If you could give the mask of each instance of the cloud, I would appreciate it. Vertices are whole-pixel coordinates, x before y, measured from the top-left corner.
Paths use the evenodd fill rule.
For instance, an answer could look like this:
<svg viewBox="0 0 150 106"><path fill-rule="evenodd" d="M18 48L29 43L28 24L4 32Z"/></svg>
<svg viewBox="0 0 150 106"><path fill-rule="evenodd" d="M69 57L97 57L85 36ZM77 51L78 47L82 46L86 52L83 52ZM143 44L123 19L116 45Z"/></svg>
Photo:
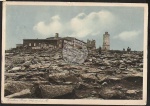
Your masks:
<svg viewBox="0 0 150 106"><path fill-rule="evenodd" d="M33 29L39 33L39 34L49 36L52 34L52 35L57 32L62 34L62 36L67 34L67 35L71 36L75 36L79 38L81 38L85 37L89 35L97 35L106 32L104 31L112 30L114 27L117 19L116 18L111 12L104 10L102 10L98 12L92 12L88 14L82 13L80 13L71 19L66 22L62 21L58 15L51 17L51 21L48 23L46 23L42 21L36 24Z"/></svg>
<svg viewBox="0 0 150 106"><path fill-rule="evenodd" d="M52 17L51 16L50 23L46 23L42 21L36 24L33 28L33 29L39 33L39 34L47 36L51 35L55 35L53 34L57 32L61 33L63 30L63 26L61 22L60 21L60 17L57 15Z"/></svg>
<svg viewBox="0 0 150 106"><path fill-rule="evenodd" d="M116 36L114 36L114 39L119 39L123 41L130 41L136 38L140 35L141 31L137 30L139 31L135 30L132 30L134 31L125 31L121 33Z"/></svg>
<svg viewBox="0 0 150 106"><path fill-rule="evenodd" d="M92 12L89 14L88 15L84 13L80 13L70 21L70 27L73 33L72 34L72 35L76 35L78 37L84 37L88 35L96 35L102 33L100 32L104 33L103 32L112 28L115 26L116 18L111 12L104 10L97 12Z"/></svg>

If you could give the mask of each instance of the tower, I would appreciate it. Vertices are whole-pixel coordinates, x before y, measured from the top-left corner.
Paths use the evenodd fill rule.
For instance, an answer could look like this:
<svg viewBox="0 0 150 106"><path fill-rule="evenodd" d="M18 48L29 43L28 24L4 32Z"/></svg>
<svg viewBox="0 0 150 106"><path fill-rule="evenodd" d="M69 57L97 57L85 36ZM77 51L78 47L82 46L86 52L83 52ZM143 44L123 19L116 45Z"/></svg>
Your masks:
<svg viewBox="0 0 150 106"><path fill-rule="evenodd" d="M110 50L110 37L109 39L110 35L109 36L108 32L105 32L105 34L103 36L103 50Z"/></svg>
<svg viewBox="0 0 150 106"><path fill-rule="evenodd" d="M55 33L55 37L58 38L59 37L59 33Z"/></svg>

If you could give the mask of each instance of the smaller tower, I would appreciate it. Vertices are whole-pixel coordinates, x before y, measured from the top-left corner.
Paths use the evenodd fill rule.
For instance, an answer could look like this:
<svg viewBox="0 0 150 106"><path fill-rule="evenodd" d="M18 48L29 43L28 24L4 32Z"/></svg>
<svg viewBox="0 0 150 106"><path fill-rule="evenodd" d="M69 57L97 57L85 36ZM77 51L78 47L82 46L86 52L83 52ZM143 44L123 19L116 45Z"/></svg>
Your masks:
<svg viewBox="0 0 150 106"><path fill-rule="evenodd" d="M110 36L108 32L105 32L104 36L103 34L103 50L110 50L110 37L109 39Z"/></svg>
<svg viewBox="0 0 150 106"><path fill-rule="evenodd" d="M55 33L55 37L58 38L59 37L59 33Z"/></svg>

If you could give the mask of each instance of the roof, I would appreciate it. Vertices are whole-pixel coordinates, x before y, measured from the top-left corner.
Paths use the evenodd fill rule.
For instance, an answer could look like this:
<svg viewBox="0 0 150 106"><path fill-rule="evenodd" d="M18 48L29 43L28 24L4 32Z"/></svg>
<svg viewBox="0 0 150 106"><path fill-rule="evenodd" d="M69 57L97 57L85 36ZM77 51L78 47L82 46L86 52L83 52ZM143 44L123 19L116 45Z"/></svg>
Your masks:
<svg viewBox="0 0 150 106"><path fill-rule="evenodd" d="M77 38L73 37L65 37L62 39L71 40L75 40Z"/></svg>
<svg viewBox="0 0 150 106"><path fill-rule="evenodd" d="M86 43L84 41L77 39L74 37L62 37L64 38L58 37L49 37L45 39L22 39L25 40L33 40L37 41L40 40L41 42L41 40L45 41L56 40L64 39L65 40L77 40L83 43Z"/></svg>
<svg viewBox="0 0 150 106"><path fill-rule="evenodd" d="M69 40L77 40L83 43L86 43L84 41L77 39L74 37L65 37L62 39Z"/></svg>
<svg viewBox="0 0 150 106"><path fill-rule="evenodd" d="M51 40L56 40L57 38L57 40L62 38L61 37L47 37L49 38L45 38Z"/></svg>
<svg viewBox="0 0 150 106"><path fill-rule="evenodd" d="M22 39L25 40L35 40L36 41L41 40L45 41L54 40L59 40L57 39Z"/></svg>

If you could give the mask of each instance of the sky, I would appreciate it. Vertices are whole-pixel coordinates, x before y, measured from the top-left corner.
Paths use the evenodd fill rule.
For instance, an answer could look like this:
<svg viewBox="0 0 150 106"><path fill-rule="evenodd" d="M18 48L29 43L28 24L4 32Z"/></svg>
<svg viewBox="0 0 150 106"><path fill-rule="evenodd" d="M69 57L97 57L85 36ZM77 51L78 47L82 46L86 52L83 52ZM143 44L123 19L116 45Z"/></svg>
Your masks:
<svg viewBox="0 0 150 106"><path fill-rule="evenodd" d="M64 37L68 36L75 37L86 42L87 42L87 39L96 40L96 47L102 46L103 42L103 34L107 31L110 35L110 49L113 50L123 50L124 47L125 49L129 46L132 50L141 51L143 50L144 25L144 8L142 7L129 7L97 6L40 6L18 5L20 6L14 5L7 5L6 8L6 48L4 49L8 49L16 47L16 44L21 44L23 43L23 39L44 39L48 37L52 37L56 35L54 34L58 32L60 37Z"/></svg>

